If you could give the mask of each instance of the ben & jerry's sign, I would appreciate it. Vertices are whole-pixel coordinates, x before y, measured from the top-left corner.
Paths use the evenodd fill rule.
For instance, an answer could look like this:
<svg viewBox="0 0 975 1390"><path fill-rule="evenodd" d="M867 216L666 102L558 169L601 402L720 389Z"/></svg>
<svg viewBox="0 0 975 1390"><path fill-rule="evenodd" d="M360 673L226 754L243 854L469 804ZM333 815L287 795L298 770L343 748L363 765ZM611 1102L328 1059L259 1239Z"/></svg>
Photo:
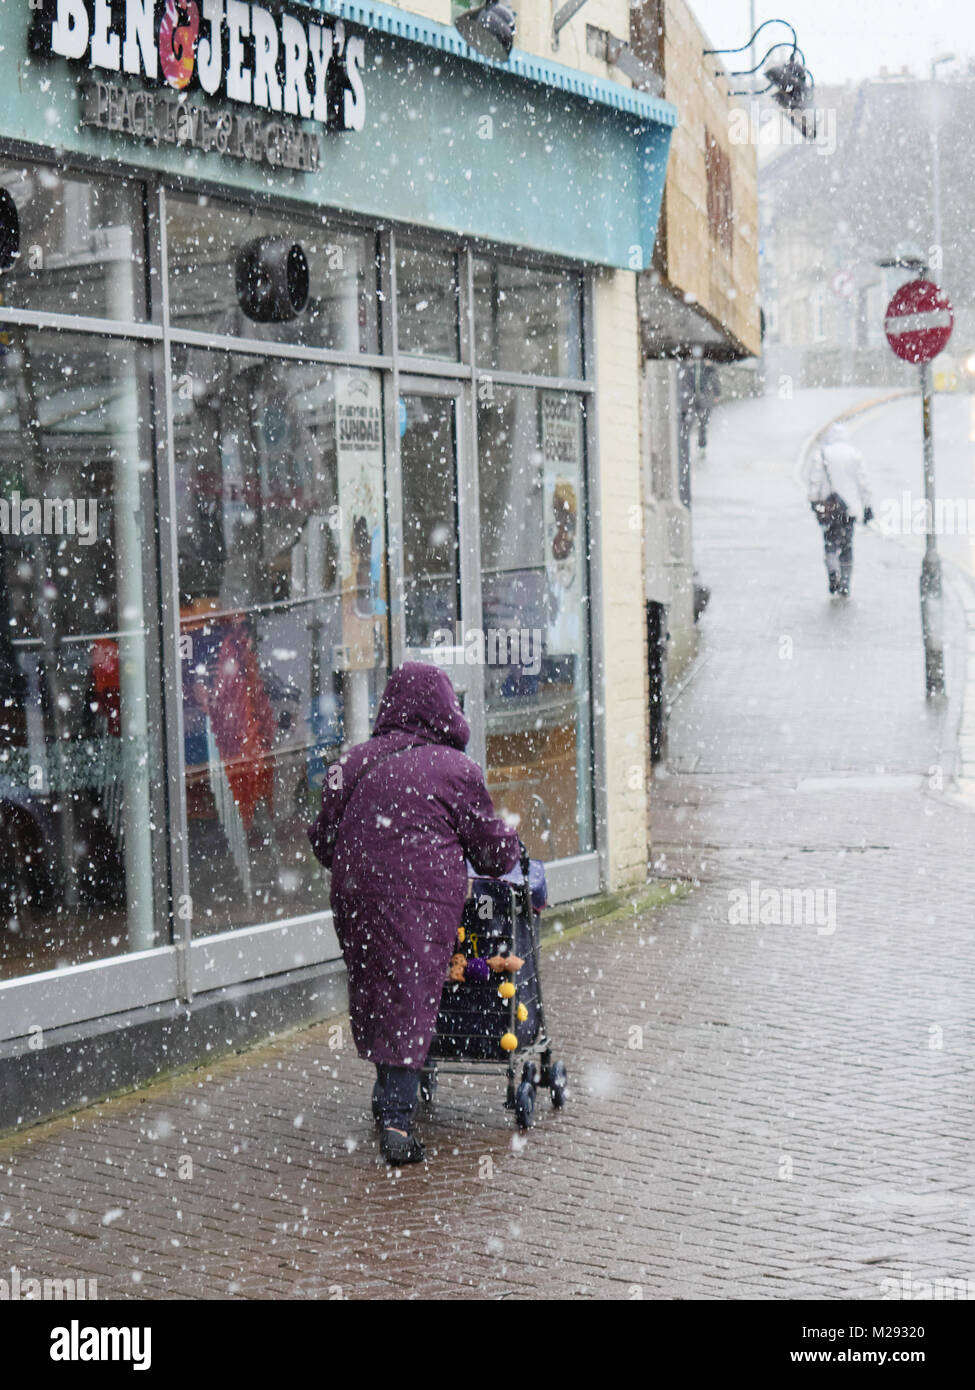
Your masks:
<svg viewBox="0 0 975 1390"><path fill-rule="evenodd" d="M93 74L116 74L140 80L141 88L93 79L84 89L82 120L89 125L163 143L174 143L296 169L317 169L321 155L317 133L298 124L303 120L325 129L362 130L365 120L364 39L347 33L341 20L325 24L318 16L234 0L31 0L30 46L34 53L82 64ZM186 99L195 92L235 105L227 108L191 103ZM274 121L275 115L296 118L292 121Z"/></svg>

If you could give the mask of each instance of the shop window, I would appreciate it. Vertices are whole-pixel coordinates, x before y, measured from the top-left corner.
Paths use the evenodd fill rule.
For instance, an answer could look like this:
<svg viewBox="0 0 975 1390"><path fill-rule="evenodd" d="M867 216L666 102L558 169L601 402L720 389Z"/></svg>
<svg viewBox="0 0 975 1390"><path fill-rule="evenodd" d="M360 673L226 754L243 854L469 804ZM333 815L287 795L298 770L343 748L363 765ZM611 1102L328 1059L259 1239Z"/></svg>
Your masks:
<svg viewBox="0 0 975 1390"><path fill-rule="evenodd" d="M488 781L496 804L520 816L521 836L546 859L559 859L593 848L589 681L588 604L585 521L584 408L580 396L532 388L496 387L491 401L481 401L478 412L482 594L486 655L485 680Z"/></svg>
<svg viewBox="0 0 975 1390"><path fill-rule="evenodd" d="M333 226L327 219L303 219L205 197L167 197L167 226L170 321L179 328L235 336L258 337L271 342L288 342L354 353L378 351L376 242L373 233L350 232ZM275 245L284 249L283 268L301 264L304 293L266 318L257 313L247 289L260 280L262 268L254 263L254 250L273 251Z"/></svg>
<svg viewBox="0 0 975 1390"><path fill-rule="evenodd" d="M388 666L381 379L375 372L205 351L177 350L173 361L185 776L194 933L204 933L322 910L321 872L304 832L319 807L322 782L347 746L367 738Z"/></svg>
<svg viewBox="0 0 975 1390"><path fill-rule="evenodd" d="M410 393L403 398L403 428L400 448L403 524L403 599L406 646L419 649L430 644L436 631L454 632L460 609L456 466L456 434L455 403L452 398Z"/></svg>
<svg viewBox="0 0 975 1390"><path fill-rule="evenodd" d="M161 785L152 729L159 728L156 693L147 676L148 646L153 629L152 490L140 422L148 413L141 383L148 379L148 364L132 344L5 327L0 354L0 976L9 977L161 945L153 903L154 789Z"/></svg>
<svg viewBox="0 0 975 1390"><path fill-rule="evenodd" d="M411 247L397 240L396 271L398 346L402 354L455 361L459 354L459 304L457 259L454 253Z"/></svg>
<svg viewBox="0 0 975 1390"><path fill-rule="evenodd" d="M478 257L474 271L474 294L477 361L479 368L576 379L582 377L581 279L578 275L510 264Z"/></svg>
<svg viewBox="0 0 975 1390"><path fill-rule="evenodd" d="M0 304L36 311L130 321L144 319L146 311L145 258L141 185L110 179L66 176L44 165L4 163L0 165L0 188L12 202L16 224L15 249L0 277Z"/></svg>

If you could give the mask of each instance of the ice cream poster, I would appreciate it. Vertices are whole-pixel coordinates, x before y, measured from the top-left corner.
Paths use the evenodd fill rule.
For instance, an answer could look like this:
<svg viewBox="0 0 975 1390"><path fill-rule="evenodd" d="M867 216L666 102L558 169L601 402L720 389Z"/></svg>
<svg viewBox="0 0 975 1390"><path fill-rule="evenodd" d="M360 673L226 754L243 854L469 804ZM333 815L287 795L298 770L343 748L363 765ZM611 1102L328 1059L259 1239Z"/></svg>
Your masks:
<svg viewBox="0 0 975 1390"><path fill-rule="evenodd" d="M545 560L549 591L549 617L546 648L553 653L581 653L582 566L584 562L581 512L583 443L581 408L576 397L543 390L540 394L540 432L544 474L545 538Z"/></svg>
<svg viewBox="0 0 975 1390"><path fill-rule="evenodd" d="M370 669L377 664L376 636L381 638L382 620L386 612L383 447L383 428L380 383L377 374L340 368L335 374L335 404L338 494L340 513L339 573L342 597L343 663L346 670Z"/></svg>

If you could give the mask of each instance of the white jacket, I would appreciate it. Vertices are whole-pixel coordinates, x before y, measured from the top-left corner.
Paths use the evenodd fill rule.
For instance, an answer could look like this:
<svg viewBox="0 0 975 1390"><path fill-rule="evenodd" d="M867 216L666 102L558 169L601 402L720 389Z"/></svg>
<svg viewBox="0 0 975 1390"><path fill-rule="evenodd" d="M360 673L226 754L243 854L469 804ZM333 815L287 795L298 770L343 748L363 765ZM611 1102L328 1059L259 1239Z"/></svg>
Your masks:
<svg viewBox="0 0 975 1390"><path fill-rule="evenodd" d="M807 478L809 502L820 502L834 492L841 497L851 513L871 507L871 497L861 452L851 443L846 428L837 422L826 429L817 447L813 450Z"/></svg>

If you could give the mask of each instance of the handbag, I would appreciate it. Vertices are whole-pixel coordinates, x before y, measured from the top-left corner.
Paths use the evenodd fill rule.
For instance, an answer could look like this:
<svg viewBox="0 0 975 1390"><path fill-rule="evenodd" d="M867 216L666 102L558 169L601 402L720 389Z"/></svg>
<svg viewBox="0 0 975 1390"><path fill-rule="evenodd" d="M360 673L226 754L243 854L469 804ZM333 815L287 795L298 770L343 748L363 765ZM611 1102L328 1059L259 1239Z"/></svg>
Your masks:
<svg viewBox="0 0 975 1390"><path fill-rule="evenodd" d="M821 526L828 528L846 521L849 515L848 509L844 500L833 488L832 480L825 459L821 457L822 466L828 484L831 490L825 498L811 504L818 521Z"/></svg>

